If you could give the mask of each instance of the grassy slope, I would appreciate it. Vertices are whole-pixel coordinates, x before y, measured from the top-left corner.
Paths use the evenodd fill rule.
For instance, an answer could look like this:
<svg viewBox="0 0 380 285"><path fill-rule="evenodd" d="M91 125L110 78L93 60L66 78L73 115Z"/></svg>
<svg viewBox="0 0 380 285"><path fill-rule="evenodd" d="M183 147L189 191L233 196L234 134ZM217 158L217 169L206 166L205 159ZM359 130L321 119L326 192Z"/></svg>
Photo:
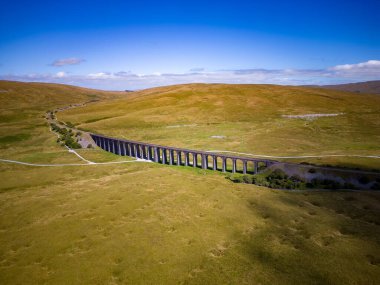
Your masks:
<svg viewBox="0 0 380 285"><path fill-rule="evenodd" d="M122 97L125 93L117 92L106 92L64 85L39 83L24 83L18 82L0 81L0 142L1 158L12 159L18 159L28 162L81 162L74 156L67 153L66 149L59 146L55 143L56 137L50 132L45 119L43 118L47 110L71 104L86 102L92 100L100 100L113 99Z"/></svg>
<svg viewBox="0 0 380 285"><path fill-rule="evenodd" d="M243 284L375 284L380 277L380 214L379 193L354 192L350 193L310 192L291 192L275 191L250 185L234 184L214 172L144 163L129 163L121 165L95 165L76 167L30 167L0 163L0 284ZM75 89L61 93L64 99L40 107L38 103L39 94L33 95L27 83L16 94L33 96L33 100L22 108L27 119L4 120L0 128L1 134L25 134L28 138L1 144L1 153L8 158L20 158L38 162L79 161L56 145L54 136L48 129L40 115L48 108L74 103L70 96ZM101 151L82 150L83 156L100 161L113 160L114 156ZM13 104L3 108L0 115L16 112ZM1 96L3 104L15 98ZM35 88L45 95L45 85ZM71 115L72 122L80 120ZM80 119L88 115L78 114Z"/></svg>
<svg viewBox="0 0 380 285"><path fill-rule="evenodd" d="M112 102L95 104L82 109L71 110L58 114L59 118L77 123L83 128L107 135L176 146L208 150L214 149L273 155L353 154L364 155L380 154L380 97L376 95L353 94L348 92L300 87L290 87L267 85L255 85L191 84L150 89L141 91L128 98ZM380 160L366 159L357 160L351 159L319 159L317 163L329 163L348 166L360 166L372 168L380 168ZM300 119L283 118L282 115L305 114L311 113L345 113L341 116L320 118L311 121ZM218 139L210 137L217 135L226 136L226 139ZM176 127L182 125L188 126Z"/></svg>
<svg viewBox="0 0 380 285"><path fill-rule="evenodd" d="M252 185L233 184L214 173L150 164L139 163L123 165L78 167L68 168L30 168L19 166L1 165L2 190L0 196L0 284L9 284L233 284L374 284L380 278L379 241L380 232L379 205L379 195L366 193L291 193L260 188Z"/></svg>

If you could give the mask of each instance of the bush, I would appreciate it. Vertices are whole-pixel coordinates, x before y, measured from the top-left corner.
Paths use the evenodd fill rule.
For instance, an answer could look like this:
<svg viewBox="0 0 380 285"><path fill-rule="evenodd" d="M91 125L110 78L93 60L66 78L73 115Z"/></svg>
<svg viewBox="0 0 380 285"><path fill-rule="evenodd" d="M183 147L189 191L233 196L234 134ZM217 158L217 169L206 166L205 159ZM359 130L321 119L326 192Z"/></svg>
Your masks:
<svg viewBox="0 0 380 285"><path fill-rule="evenodd" d="M92 144L88 144L87 147L88 148L92 148L93 147Z"/></svg>
<svg viewBox="0 0 380 285"><path fill-rule="evenodd" d="M290 177L290 181L291 180L295 182L305 182L305 180L298 175L294 175Z"/></svg>
<svg viewBox="0 0 380 285"><path fill-rule="evenodd" d="M275 169L268 177L269 180L278 179L287 179L288 177L285 172L279 169Z"/></svg>
<svg viewBox="0 0 380 285"><path fill-rule="evenodd" d="M67 126L70 128L74 128L75 126L73 123L69 122L67 122L66 125Z"/></svg>
<svg viewBox="0 0 380 285"><path fill-rule="evenodd" d="M370 180L368 176L364 176L360 177L358 181L362 184L367 184L371 181Z"/></svg>
<svg viewBox="0 0 380 285"><path fill-rule="evenodd" d="M242 178L244 183L252 184L256 183L255 182L254 176L250 175L244 175Z"/></svg>
<svg viewBox="0 0 380 285"><path fill-rule="evenodd" d="M371 186L372 191L373 190L380 190L380 183L377 182L375 183Z"/></svg>
<svg viewBox="0 0 380 285"><path fill-rule="evenodd" d="M353 189L353 190L357 189L357 187L351 183L347 182L346 182L343 187L345 188L343 189Z"/></svg>
<svg viewBox="0 0 380 285"><path fill-rule="evenodd" d="M243 177L241 176L235 175L231 175L229 179L235 183L240 183L244 182Z"/></svg>

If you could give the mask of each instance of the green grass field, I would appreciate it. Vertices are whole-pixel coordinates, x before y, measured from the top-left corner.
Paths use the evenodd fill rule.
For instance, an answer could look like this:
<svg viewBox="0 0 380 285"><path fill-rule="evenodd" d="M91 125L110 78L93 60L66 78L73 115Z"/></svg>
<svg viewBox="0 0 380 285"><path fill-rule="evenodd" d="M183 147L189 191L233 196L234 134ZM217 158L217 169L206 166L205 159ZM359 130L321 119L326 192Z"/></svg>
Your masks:
<svg viewBox="0 0 380 285"><path fill-rule="evenodd" d="M380 192L279 191L253 185L235 184L225 178L223 174L189 167L173 167L153 163L133 162L121 164L44 167L24 166L0 162L0 284L273 284L376 284L380 278ZM100 133L166 144L198 148L228 148L239 151L271 152L271 147L278 146L277 154L286 153L280 143L285 144L287 153L296 153L311 142L296 126L308 129L304 124L340 125L347 133L342 142L335 141L342 133L336 134L328 128L320 134L316 131L312 149L305 148L303 153L343 151L340 147L346 145L345 151L353 153L372 153L378 151L379 131L376 119L379 106L377 97L325 91L324 96L343 96L343 107L307 101L287 100L277 104L269 100L261 103L273 104L273 115L269 107L257 105L257 114L250 109L248 102L240 104L237 96L233 101L246 111L228 118L219 126L213 107L206 107L217 103L217 86L209 87L214 97L206 98L206 90L201 96L203 103L190 95L186 97L182 111L175 111L175 105L183 101L175 90L160 95L161 89L142 91L125 99L119 99L125 94L100 92L63 86L0 82L0 89L18 91L1 93L1 123L0 158L39 163L85 163L58 145L43 116L47 109L87 101L95 94L102 101L58 114L58 119L72 122ZM285 136L286 132L278 127L275 131L270 128L272 119L280 124L282 120L278 113L345 112L348 117L334 123L333 118L323 118L312 121L282 121L285 129L299 136ZM97 149L77 151L84 157L95 162L119 161L127 159ZM218 115L228 112L239 108L227 102ZM266 138L247 132L255 127L259 133L264 134L264 126L269 126ZM168 125L195 124L200 127L167 128ZM227 135L226 141L209 139L209 135ZM370 126L360 128L358 118ZM272 134L278 134L278 140L269 140ZM375 168L365 160L359 164ZM40 96L49 97L45 106ZM342 161L356 165L355 159ZM258 86L245 88L279 88ZM282 105L290 110L275 109ZM257 138L256 144L246 142ZM189 110L189 101L195 101Z"/></svg>

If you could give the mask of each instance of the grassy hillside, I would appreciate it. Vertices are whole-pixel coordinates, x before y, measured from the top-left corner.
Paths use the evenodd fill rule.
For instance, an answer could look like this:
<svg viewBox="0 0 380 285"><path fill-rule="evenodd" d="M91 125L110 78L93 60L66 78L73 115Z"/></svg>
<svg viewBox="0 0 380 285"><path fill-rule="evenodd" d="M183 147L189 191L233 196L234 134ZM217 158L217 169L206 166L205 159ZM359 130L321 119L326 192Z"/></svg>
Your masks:
<svg viewBox="0 0 380 285"><path fill-rule="evenodd" d="M243 284L376 284L380 277L380 192L296 192L278 191L252 185L234 184L219 173L197 169L136 162L122 164L49 167L24 166L0 162L0 284ZM249 146L244 140L239 141L252 123L255 127L270 125L263 114L280 121L275 112L257 102L264 102L308 112L306 95L302 95L304 102L281 100L279 92L268 92L276 99L268 101L264 95L244 101L230 100L224 105L217 98L245 98L244 91L238 92L233 88L218 97L220 86L200 86L211 91L201 93L190 91L198 85L161 88L129 94L130 99L117 99L124 94L110 93L60 86L0 82L0 91L9 88L16 91L1 92L3 122L0 126L1 138L1 158L43 163L75 162L84 163L79 158L57 145L55 135L50 132L42 116L46 109L86 101L95 95L102 100L119 100L91 104L87 107L73 110L57 116L73 122L93 121L82 125L105 133L177 145L206 146L216 118L223 116L226 110L240 110L249 120L245 121L238 115L227 116L218 130L226 130L232 134L233 142L228 135L225 143L230 147ZM124 159L97 149L84 149L79 152L92 161L110 161ZM163 127L178 124L197 124L201 130L195 127L171 128ZM247 88L281 88L270 86L246 86ZM188 134L193 133L200 139L198 143ZM368 105L369 110L375 110L375 101ZM321 110L339 107L320 105ZM141 130L136 126L135 122L141 122ZM17 98L22 107L14 103ZM282 124L291 130L287 122Z"/></svg>
<svg viewBox="0 0 380 285"><path fill-rule="evenodd" d="M55 143L56 137L50 132L44 117L47 110L59 107L91 101L106 100L110 100L126 96L124 92L106 92L65 85L40 83L28 83L4 81L0 81L0 142L1 158L19 159L30 162L63 161L68 162L79 161L72 155L67 154L64 148L60 147Z"/></svg>
<svg viewBox="0 0 380 285"><path fill-rule="evenodd" d="M60 119L78 124L81 128L112 136L168 145L206 150L224 150L258 154L281 156L304 155L380 155L380 96L369 95L321 89L267 85L190 84L149 89L137 92L128 98L96 104L83 108L66 111L58 114ZM295 161L309 161L322 164L326 163L343 166L376 168L380 169L380 159L334 158L323 159L303 159ZM314 118L289 118L288 115L304 115L307 114L338 114L337 116Z"/></svg>

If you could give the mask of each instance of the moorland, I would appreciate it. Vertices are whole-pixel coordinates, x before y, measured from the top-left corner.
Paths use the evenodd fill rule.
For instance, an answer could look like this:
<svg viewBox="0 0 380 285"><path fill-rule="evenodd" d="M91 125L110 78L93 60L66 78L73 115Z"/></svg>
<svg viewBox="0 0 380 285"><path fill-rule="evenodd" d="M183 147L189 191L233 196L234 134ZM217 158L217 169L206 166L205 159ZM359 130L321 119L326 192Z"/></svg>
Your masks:
<svg viewBox="0 0 380 285"><path fill-rule="evenodd" d="M69 122L76 128L112 136L168 145L206 150L219 150L277 156L322 156L313 158L282 158L287 160L379 170L379 161L366 156L379 154L380 122L380 96L302 87L254 85L195 84L163 87L131 92L107 92L62 85L0 81L0 142L1 158L39 164L49 164L57 166L31 166L0 162L0 284L375 284L380 277L380 194L375 191L280 191L258 186L232 183L222 174L206 170L138 162L93 148L76 150L80 155L93 162L129 162L114 164L88 164L59 144L45 117L47 111L73 104L86 103L83 107L69 109L56 113L58 120ZM290 118L286 115L337 114L318 118Z"/></svg>

